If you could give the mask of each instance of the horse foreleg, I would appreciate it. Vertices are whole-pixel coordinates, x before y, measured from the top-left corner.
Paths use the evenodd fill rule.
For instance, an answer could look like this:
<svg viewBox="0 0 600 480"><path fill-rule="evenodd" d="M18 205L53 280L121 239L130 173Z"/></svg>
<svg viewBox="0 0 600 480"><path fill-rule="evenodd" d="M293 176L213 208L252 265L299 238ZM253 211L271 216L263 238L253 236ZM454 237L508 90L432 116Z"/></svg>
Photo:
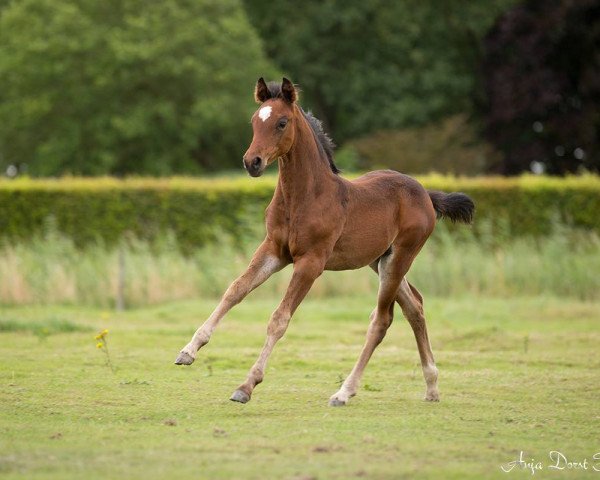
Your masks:
<svg viewBox="0 0 600 480"><path fill-rule="evenodd" d="M243 403L248 402L254 389L263 379L267 361L276 343L283 336L286 331L293 313L304 298L319 275L324 271L325 260L315 256L304 256L294 264L294 272L284 297L270 319L267 330L267 337L262 350L257 360L250 370L245 381L232 393L231 400Z"/></svg>
<svg viewBox="0 0 600 480"><path fill-rule="evenodd" d="M226 291L218 305L209 317L197 330L190 341L181 351L174 363L180 365L191 365L195 359L197 351L208 342L214 330L220 321L231 308L242 301L250 292L263 283L274 273L283 268L288 262L280 259L276 254L277 250L269 240L265 240L256 251L246 271L233 282Z"/></svg>

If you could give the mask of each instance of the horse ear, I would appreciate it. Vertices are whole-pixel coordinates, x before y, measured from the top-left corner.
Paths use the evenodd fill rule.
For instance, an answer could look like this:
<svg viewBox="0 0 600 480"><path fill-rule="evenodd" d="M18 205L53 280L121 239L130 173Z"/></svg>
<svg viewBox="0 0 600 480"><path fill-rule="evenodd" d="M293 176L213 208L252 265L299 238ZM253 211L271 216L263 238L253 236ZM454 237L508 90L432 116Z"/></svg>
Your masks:
<svg viewBox="0 0 600 480"><path fill-rule="evenodd" d="M281 88L282 96L288 103L292 103L296 102L297 98L297 92L292 82L288 79L284 77L282 83Z"/></svg>
<svg viewBox="0 0 600 480"><path fill-rule="evenodd" d="M257 103L262 103L270 98L271 98L268 88L265 82L263 77L260 77L257 82L255 87L254 96Z"/></svg>

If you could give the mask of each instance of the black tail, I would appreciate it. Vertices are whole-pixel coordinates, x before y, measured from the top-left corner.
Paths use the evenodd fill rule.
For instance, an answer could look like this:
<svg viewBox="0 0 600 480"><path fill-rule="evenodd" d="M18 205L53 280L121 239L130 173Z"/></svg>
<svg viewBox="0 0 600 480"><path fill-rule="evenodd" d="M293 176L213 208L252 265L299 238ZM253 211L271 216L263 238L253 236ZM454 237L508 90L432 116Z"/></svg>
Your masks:
<svg viewBox="0 0 600 480"><path fill-rule="evenodd" d="M428 191L430 197L438 218L448 218L453 222L459 222L468 224L472 222L475 206L470 197L463 193L446 193L438 191Z"/></svg>

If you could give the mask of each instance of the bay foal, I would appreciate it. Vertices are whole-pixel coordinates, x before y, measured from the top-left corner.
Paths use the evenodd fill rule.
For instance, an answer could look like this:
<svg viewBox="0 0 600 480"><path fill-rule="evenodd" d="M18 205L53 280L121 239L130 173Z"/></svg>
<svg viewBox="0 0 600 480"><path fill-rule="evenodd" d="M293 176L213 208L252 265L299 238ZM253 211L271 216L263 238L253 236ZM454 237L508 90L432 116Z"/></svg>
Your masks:
<svg viewBox="0 0 600 480"><path fill-rule="evenodd" d="M267 361L277 341L283 336L296 309L323 271L355 269L368 265L378 274L380 282L376 307L371 314L366 340L357 362L339 390L330 399L330 406L344 405L356 394L361 376L374 350L384 337L393 317L394 303L398 302L414 331L426 384L425 400L438 401L437 370L428 337L423 310L423 297L405 278L410 266L434 228L437 216L467 223L471 221L474 207L469 197L460 193L427 192L416 180L394 171L373 171L351 182L341 178L333 161L333 145L316 118L298 107L296 88L285 77L281 84L272 82L267 85L261 77L255 87L255 100L262 105L252 117L253 139L243 159L246 170L253 177L259 177L268 165L278 161L279 177L274 196L266 211L266 237L255 253L246 271L230 285L216 308L177 357L175 363L188 365L193 362L199 349L208 342L218 323L229 310L274 273L292 262L293 274L283 299L271 316L263 349L244 381L232 395L231 400L244 403L249 401L254 389L263 379Z"/></svg>

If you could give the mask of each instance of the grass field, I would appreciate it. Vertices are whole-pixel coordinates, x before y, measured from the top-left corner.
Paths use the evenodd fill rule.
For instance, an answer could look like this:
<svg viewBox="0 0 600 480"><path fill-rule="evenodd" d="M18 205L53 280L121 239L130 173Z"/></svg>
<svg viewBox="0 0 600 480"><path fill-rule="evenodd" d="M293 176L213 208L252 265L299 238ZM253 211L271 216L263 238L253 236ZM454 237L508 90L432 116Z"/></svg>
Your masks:
<svg viewBox="0 0 600 480"><path fill-rule="evenodd" d="M516 469L506 475L499 467L518 458L520 451L544 465L535 478L595 478L592 456L599 451L600 303L546 297L500 298L425 298L430 334L440 370L441 403L423 403L424 386L412 333L400 313L367 369L359 394L344 408L327 407L327 400L350 369L360 350L374 298L370 296L327 299L313 297L304 302L271 359L265 379L246 406L228 401L229 395L243 379L262 345L267 318L277 301L254 297L231 311L192 367L177 367L171 363L201 320L208 314L215 301L179 302L115 314L99 310L68 307L0 307L0 477L8 479L134 478L270 479L531 478L531 471ZM588 470L550 470L548 454L555 449L572 461L588 460ZM108 339L114 374L106 364L103 351L95 348L94 334L105 327L109 330Z"/></svg>

